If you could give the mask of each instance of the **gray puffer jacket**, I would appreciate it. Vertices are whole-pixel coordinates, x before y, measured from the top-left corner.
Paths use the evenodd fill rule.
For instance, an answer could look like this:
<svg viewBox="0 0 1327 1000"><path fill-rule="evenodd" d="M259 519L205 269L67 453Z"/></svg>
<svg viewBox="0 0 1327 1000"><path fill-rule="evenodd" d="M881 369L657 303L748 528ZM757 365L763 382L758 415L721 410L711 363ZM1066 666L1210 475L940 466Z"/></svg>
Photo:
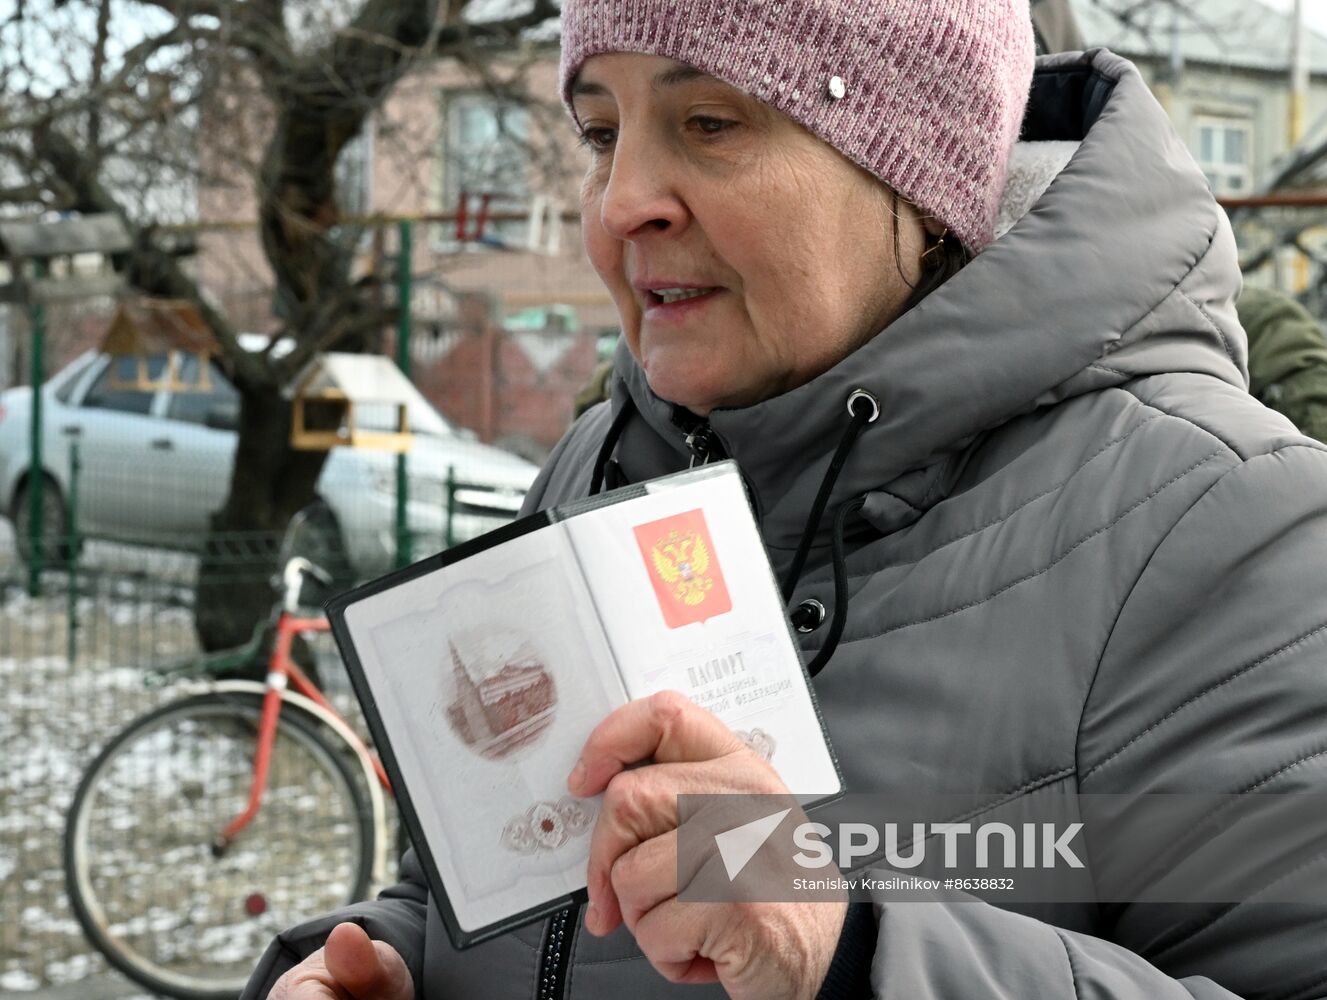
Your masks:
<svg viewBox="0 0 1327 1000"><path fill-rule="evenodd" d="M846 629L815 687L850 791L1003 793L1009 798L1076 792L1238 792L1327 788L1327 450L1246 394L1245 341L1232 305L1240 284L1232 233L1198 170L1132 65L1103 51L1041 60L1024 138L1083 140L1079 150L1028 215L960 274L859 351L811 383L752 407L713 412L708 425L718 446L741 465L777 572L787 568L859 386L876 395L883 410L852 448L790 608L814 597L834 611L830 534L837 507L865 498L848 531ZM889 1000L1310 998L1327 996L1327 851L1291 877L1325 885L1318 905L1022 904L1018 912L983 903L878 903L873 991ZM536 997L551 926L537 925L463 953L453 951L411 867L402 886L348 913L405 954L425 1000ZM613 415L635 401L614 447L609 480L639 481L687 466L686 436L624 351L618 358L613 404L589 412L558 447L530 497L536 507L584 495ZM556 993L569 998L719 996L718 990L670 986L653 971L623 930L601 941L570 925L570 966ZM292 930L272 946L248 994L261 997L281 970L318 947L337 916ZM824 644L825 626L803 638L808 658Z"/></svg>

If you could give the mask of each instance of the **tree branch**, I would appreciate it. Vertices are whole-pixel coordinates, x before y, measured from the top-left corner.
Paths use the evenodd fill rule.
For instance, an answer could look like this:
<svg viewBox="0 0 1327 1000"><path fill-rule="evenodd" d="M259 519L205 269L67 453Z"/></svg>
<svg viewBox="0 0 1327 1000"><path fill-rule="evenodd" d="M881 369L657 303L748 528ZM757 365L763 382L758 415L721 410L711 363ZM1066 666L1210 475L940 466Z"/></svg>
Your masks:
<svg viewBox="0 0 1327 1000"><path fill-rule="evenodd" d="M194 281L187 276L175 258L152 245L151 232L135 225L116 198L102 185L93 168L83 157L76 145L52 125L33 130L33 152L66 184L77 200L70 208L85 213L108 213L119 217L133 238L133 248L121 263L130 284L149 294L185 299L196 305L221 344L238 377L256 385L270 383L272 375L240 347L235 332L227 320L205 300Z"/></svg>
<svg viewBox="0 0 1327 1000"><path fill-rule="evenodd" d="M486 41L512 41L525 31L538 26L558 16L560 12L552 0L535 0L531 10L524 14L501 20L475 23L460 22L449 25L438 33L435 52L440 56L451 55L455 50Z"/></svg>
<svg viewBox="0 0 1327 1000"><path fill-rule="evenodd" d="M220 22L226 43L250 55L269 82L277 82L283 74L292 71L298 62L290 47L285 28L282 0L248 0L244 3L233 0L139 0L158 8L176 18L179 25L187 25L194 17L207 17Z"/></svg>
<svg viewBox="0 0 1327 1000"><path fill-rule="evenodd" d="M111 16L111 0L99 0L97 15L96 35L92 55L91 72L92 90L100 89L105 68ZM102 103L95 100L89 104L88 125L89 144L94 148L100 146Z"/></svg>

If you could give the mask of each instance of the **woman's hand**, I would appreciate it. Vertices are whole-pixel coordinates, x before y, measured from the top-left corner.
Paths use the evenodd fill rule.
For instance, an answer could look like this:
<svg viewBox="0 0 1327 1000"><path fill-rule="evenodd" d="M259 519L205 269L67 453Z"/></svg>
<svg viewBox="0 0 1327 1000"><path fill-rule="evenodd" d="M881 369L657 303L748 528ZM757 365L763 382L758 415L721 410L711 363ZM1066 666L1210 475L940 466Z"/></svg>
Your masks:
<svg viewBox="0 0 1327 1000"><path fill-rule="evenodd" d="M362 928L352 923L341 923L333 929L324 946L279 978L268 995L268 1000L414 1000L413 982L404 961L396 950L384 942L370 940Z"/></svg>
<svg viewBox="0 0 1327 1000"><path fill-rule="evenodd" d="M718 718L674 691L631 702L611 714L590 735L568 782L569 791L581 797L605 793L592 838L588 877L589 905L584 922L591 932L603 936L625 922L643 952L666 979L680 983L720 982L734 1000L811 1000L820 988L834 953L845 914L846 900L827 903L681 903L677 898L678 794L790 794L771 766L743 744ZM649 765L628 770L627 765L648 759Z"/></svg>

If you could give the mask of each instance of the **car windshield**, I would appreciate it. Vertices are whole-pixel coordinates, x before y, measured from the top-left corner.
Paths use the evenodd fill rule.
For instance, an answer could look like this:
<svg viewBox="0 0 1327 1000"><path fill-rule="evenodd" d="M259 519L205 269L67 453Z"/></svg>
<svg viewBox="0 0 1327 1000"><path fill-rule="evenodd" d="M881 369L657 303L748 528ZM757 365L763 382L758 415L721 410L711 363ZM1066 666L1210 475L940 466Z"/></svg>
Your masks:
<svg viewBox="0 0 1327 1000"><path fill-rule="evenodd" d="M95 361L101 356L95 351L86 351L78 357L50 379L49 383L55 387L56 396L61 402L68 403L73 390L83 372Z"/></svg>

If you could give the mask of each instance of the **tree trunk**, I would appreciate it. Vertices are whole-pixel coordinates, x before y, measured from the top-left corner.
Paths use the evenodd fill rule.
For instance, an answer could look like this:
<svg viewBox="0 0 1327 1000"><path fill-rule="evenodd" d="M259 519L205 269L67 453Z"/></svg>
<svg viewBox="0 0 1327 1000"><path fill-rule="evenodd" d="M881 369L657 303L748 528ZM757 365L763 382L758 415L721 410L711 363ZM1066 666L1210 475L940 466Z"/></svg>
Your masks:
<svg viewBox="0 0 1327 1000"><path fill-rule="evenodd" d="M291 410L283 392L306 362L324 350L362 351L391 318L375 307L371 288L353 282L348 249L328 234L339 222L334 175L337 156L416 58L469 58L486 46L509 47L523 31L557 15L553 0L534 0L529 10L499 21L470 24L461 17L469 0L448 0L440 17L439 0L363 0L352 23L317 53L296 56L289 46L278 0L221 4L222 20L235 29L236 53L244 53L274 107L274 129L263 156L258 187L260 236L287 317L282 335L294 343L292 354L281 359L251 355L241 349L234 331L175 257L157 245L151 228L134 226L116 194L102 183L100 154L44 118L32 128L33 156L60 185L68 209L118 214L135 235L134 249L113 261L131 286L152 295L188 299L196 304L223 347L225 365L241 396L240 428L228 499L212 518L198 574L195 618L199 639L207 650L243 644L272 607L275 554L291 517L311 503L326 454L294 452L289 445ZM174 15L177 4L154 0Z"/></svg>
<svg viewBox="0 0 1327 1000"><path fill-rule="evenodd" d="M386 318L351 278L350 251L328 236L339 220L333 169L343 147L358 133L367 114L381 102L429 36L437 15L436 0L367 0L355 22L358 32L338 36L317 58L305 60L294 74L272 83L281 100L260 173L259 227L264 251L276 279L276 295L287 313L286 333L297 345L288 359L268 363L268 378L236 382L242 392L239 437L229 497L214 517L199 570L195 617L200 641L208 650L243 643L271 605L275 554L291 517L312 502L325 454L298 452L290 448L290 402L280 393L303 365L323 349L360 352ZM345 93L346 80L353 81L355 94Z"/></svg>
<svg viewBox="0 0 1327 1000"><path fill-rule="evenodd" d="M195 618L200 641L206 650L238 646L249 639L255 624L265 620L278 594L272 587L272 576L281 569L274 564L283 534L292 516L314 500L316 483L327 454L290 449L291 403L271 387L241 387L242 399L239 436L229 496L225 505L213 515L198 572Z"/></svg>

